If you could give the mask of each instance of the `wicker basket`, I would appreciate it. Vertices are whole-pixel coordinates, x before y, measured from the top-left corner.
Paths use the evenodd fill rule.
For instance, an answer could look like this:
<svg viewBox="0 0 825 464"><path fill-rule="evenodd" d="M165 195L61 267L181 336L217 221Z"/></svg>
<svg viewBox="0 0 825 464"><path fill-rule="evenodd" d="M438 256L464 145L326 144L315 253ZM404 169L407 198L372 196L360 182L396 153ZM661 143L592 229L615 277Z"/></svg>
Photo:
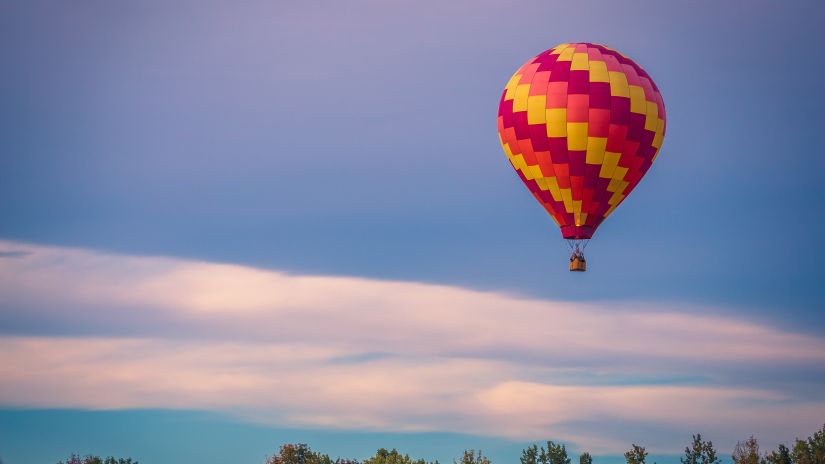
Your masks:
<svg viewBox="0 0 825 464"><path fill-rule="evenodd" d="M570 261L570 272L586 272L586 261L582 258L577 257L573 257Z"/></svg>

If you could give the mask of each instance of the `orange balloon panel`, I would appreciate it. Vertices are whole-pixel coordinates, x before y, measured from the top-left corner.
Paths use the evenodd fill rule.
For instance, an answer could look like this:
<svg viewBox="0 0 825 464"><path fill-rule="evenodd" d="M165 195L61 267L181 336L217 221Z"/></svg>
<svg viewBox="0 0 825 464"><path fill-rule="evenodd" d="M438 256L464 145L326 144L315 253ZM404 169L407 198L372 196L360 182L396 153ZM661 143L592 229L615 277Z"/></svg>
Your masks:
<svg viewBox="0 0 825 464"><path fill-rule="evenodd" d="M652 165L662 144L666 123L664 102L656 85L644 70L624 55L602 45L586 43L560 44L538 55L523 65L508 82L501 99L498 115L498 131L504 151L521 179L560 227L565 239L589 239L599 225L629 194Z"/></svg>

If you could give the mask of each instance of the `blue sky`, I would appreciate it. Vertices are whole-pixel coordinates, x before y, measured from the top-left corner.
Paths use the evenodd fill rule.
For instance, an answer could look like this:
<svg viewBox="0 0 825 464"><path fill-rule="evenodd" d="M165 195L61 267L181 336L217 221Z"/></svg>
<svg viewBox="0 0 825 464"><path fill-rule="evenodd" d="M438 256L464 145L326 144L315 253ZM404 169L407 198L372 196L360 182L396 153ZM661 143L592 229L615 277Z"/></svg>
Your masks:
<svg viewBox="0 0 825 464"><path fill-rule="evenodd" d="M734 418L704 427L724 450L753 433L769 444L811 433L823 419L824 288L819 265L825 259L821 144L825 95L821 88L824 7L816 2L415 2L291 2L64 3L12 2L0 6L0 57L4 66L0 113L0 330L1 356L20 355L19 381L0 381L1 431L19 430L17 422L108 409L98 420L110 427L133 423L135 410L161 411L138 419L150 425L183 409L266 430L320 429L317 447L334 454L349 452L337 433L369 449L381 432L415 455L448 459L461 450L432 452L435 442L456 433L490 438L491 455L528 441L555 438L615 456L617 443L641 441L659 454L678 453L700 420L590 411L577 423L574 413L550 408L559 421L525 420L506 434L485 424L511 420L507 397L577 403L622 392L662 405L681 400L727 411ZM543 49L568 41L602 42L632 57L653 76L668 106L668 132L657 162L630 198L602 225L588 248L588 273L571 275L566 269L568 251L553 223L516 178L497 141L495 117L501 89L518 66ZM90 362L94 350L111 351L114 364L171 373L192 366L191 378L224 373L235 363L250 362L249 378L264 378L268 363L340 382L414 369L449 391L417 384L406 396L383 396L387 418L339 407L358 398L319 395L330 414L312 410L312 397L289 405L251 393L261 404L233 401L247 391L230 382L201 398L174 381L159 391L131 390L104 376L85 393L115 390L123 394L85 402L82 384L64 395L30 388L52 366L65 365L69 376L113 366ZM31 463L69 453L55 430L35 453L25 440L0 441L0 459ZM306 313L346 325L353 335L321 339L311 330L314 322L271 294L306 287L295 300ZM524 341L519 335L557 322L594 344ZM219 347L247 339L276 353L264 361L239 348L223 360ZM484 391L441 377L445 368L488 382ZM98 444L90 431L80 452L117 452L115 437ZM320 368L305 372L285 362L286 345ZM441 402L438 395L471 395L488 409L482 414L458 400ZM659 343L660 357L647 353L630 339ZM472 340L461 327L467 319L484 337ZM798 408L819 413L819 419L791 418ZM771 406L733 408L733 398ZM272 335L261 334L256 320L274 323ZM789 416L788 423L767 424L772 414ZM336 301L315 300L314 293L340 295ZM472 309L486 298L502 306ZM596 323L605 320L616 326L614 333ZM182 357L155 358L170 349ZM195 440L181 431L181 444ZM414 416L421 407L432 417Z"/></svg>

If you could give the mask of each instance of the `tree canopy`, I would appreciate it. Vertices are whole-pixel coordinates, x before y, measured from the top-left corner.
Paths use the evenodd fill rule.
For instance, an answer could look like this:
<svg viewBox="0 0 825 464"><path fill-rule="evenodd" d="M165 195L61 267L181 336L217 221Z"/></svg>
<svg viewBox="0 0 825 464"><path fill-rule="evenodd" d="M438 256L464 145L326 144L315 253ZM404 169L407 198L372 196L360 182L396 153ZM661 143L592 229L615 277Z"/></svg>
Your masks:
<svg viewBox="0 0 825 464"><path fill-rule="evenodd" d="M648 454L645 449L645 448L636 444L632 444L632 446L630 450L624 453L627 464L645 464L645 461Z"/></svg>
<svg viewBox="0 0 825 464"><path fill-rule="evenodd" d="M375 455L363 461L363 464L431 464L420 458L418 459L413 459L407 454L402 454L394 448L390 451L389 451L384 448L381 448L376 451Z"/></svg>
<svg viewBox="0 0 825 464"><path fill-rule="evenodd" d="M683 464L717 464L721 462L711 441L704 441L700 433L692 436L692 444L685 448L685 456L679 460Z"/></svg>
<svg viewBox="0 0 825 464"><path fill-rule="evenodd" d="M459 461L454 460L453 463L456 464L491 464L491 461L487 457L483 455L480 449L476 452L474 449L464 450L464 451Z"/></svg>
<svg viewBox="0 0 825 464"><path fill-rule="evenodd" d="M61 461L57 464L138 464L138 461L134 461L130 458L117 458L110 456L102 459L100 456L88 455L84 457L73 453L69 457L66 461Z"/></svg>
<svg viewBox="0 0 825 464"><path fill-rule="evenodd" d="M733 464L764 464L765 462L764 458L760 455L758 441L752 436L743 442L741 441L737 442L732 455Z"/></svg>
<svg viewBox="0 0 825 464"><path fill-rule="evenodd" d="M319 453L314 451L306 444L286 444L281 446L278 453L268 458L265 464L332 464L332 461L328 455Z"/></svg>
<svg viewBox="0 0 825 464"><path fill-rule="evenodd" d="M764 458L767 464L792 464L792 461L790 451L784 444L779 444L778 449L770 452L771 453L766 453Z"/></svg>
<svg viewBox="0 0 825 464"><path fill-rule="evenodd" d="M791 451L790 456L793 464L825 464L825 424L823 427L806 440L799 439L797 438Z"/></svg>
<svg viewBox="0 0 825 464"><path fill-rule="evenodd" d="M796 439L791 449L782 443L774 450L761 454L757 439L753 436L743 441L738 441L731 456L733 464L825 464L825 424L821 429L805 439ZM374 455L364 460L341 458L331 459L329 455L312 450L306 443L289 443L281 446L276 454L266 458L265 464L439 464L438 461L431 462L421 458L414 458L395 449L378 448ZM521 451L520 464L572 464L565 444L547 441L544 447L533 443ZM695 434L680 460L682 464L722 464L712 442L704 440L701 434ZM74 453L65 460L56 464L140 464L131 458L102 457L93 455L82 455ZM453 464L492 464L491 460L480 450L465 449L457 459L453 459ZM630 449L624 454L627 464L645 464L648 453L644 447L634 443ZM578 464L593 464L593 458L589 452L581 452Z"/></svg>

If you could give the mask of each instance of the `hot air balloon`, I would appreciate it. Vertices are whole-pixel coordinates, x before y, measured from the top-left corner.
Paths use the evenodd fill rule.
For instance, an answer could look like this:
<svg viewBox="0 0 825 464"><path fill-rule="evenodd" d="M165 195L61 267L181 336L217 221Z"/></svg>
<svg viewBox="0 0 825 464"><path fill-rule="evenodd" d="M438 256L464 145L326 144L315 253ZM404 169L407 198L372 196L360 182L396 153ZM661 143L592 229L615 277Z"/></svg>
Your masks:
<svg viewBox="0 0 825 464"><path fill-rule="evenodd" d="M533 195L556 222L571 249L570 271L585 271L586 267L583 251L600 224L624 201L652 165L662 144L666 125L664 101L656 85L647 73L628 57L603 45L587 43L566 43L542 52L524 64L509 80L501 97L498 114L498 131L503 149L518 175Z"/></svg>

